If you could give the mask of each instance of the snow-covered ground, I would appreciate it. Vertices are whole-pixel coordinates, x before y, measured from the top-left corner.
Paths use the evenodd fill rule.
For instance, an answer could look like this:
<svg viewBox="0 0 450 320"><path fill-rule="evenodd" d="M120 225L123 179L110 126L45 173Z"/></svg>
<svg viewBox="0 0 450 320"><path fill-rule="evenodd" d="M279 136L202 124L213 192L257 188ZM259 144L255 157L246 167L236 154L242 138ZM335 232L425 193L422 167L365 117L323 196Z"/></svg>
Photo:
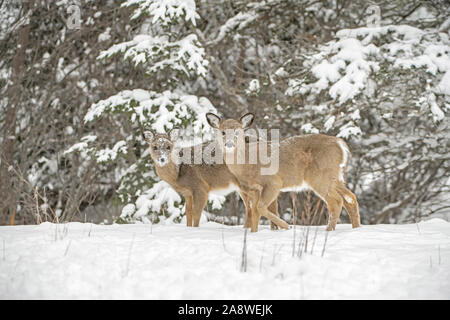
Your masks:
<svg viewBox="0 0 450 320"><path fill-rule="evenodd" d="M109 299L113 298L136 299L361 299L450 299L450 223L438 218L409 225L366 225L354 230L349 225L339 224L336 231L328 233L324 250L325 231L323 226L309 228L307 252L298 257L298 245L307 230L297 226L295 233L296 240L295 257L292 256L294 231L270 231L267 226L261 226L261 232L247 235L247 272L241 272L244 234L243 228L226 226L212 222L204 223L198 228L188 228L183 225L100 225L73 223L59 225L46 223L36 226L0 227L0 299L7 299L80 299Z"/></svg>

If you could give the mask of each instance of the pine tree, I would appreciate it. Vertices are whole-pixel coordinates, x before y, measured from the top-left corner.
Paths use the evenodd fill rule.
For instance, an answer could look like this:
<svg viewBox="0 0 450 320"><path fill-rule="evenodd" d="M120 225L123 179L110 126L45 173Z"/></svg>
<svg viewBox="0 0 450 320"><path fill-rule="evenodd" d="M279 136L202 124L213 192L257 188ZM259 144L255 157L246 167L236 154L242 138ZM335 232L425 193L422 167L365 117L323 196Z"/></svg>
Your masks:
<svg viewBox="0 0 450 320"><path fill-rule="evenodd" d="M183 199L165 182L161 180L155 175L147 144L142 137L143 129L151 129L163 133L175 127L183 129L185 139L193 138L197 134L210 130L206 124L204 116L206 112L217 112L207 98L190 95L185 92L191 81L206 76L208 65L204 50L192 32L198 17L194 0L130 0L123 3L122 7L132 7L131 20L139 25L139 33L134 36L132 40L116 44L101 53L98 58L108 60L118 56L130 61L136 70L136 76L148 78L148 88L124 90L108 98L93 104L83 119L85 123L91 125L94 131L83 138L81 142L71 147L66 153L77 151L84 154L86 159L95 158L99 166L118 165L117 172L120 176L120 184L117 189L119 203L124 206L119 222L135 221L154 222L166 219L179 221L182 214ZM102 129L100 123L106 119L116 127L119 134L106 141L99 141L95 132Z"/></svg>

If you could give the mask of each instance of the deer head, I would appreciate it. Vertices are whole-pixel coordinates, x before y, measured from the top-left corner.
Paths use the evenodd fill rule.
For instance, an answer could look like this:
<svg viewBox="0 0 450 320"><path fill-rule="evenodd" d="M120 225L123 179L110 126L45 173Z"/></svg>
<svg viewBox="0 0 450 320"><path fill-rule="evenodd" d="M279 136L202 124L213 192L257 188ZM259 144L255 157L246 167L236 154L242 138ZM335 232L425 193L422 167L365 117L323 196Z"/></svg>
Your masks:
<svg viewBox="0 0 450 320"><path fill-rule="evenodd" d="M248 113L242 116L239 121L232 119L223 120L218 116L212 113L207 113L206 118L209 125L216 130L218 141L222 150L227 153L231 153L235 151L235 149L239 142L244 141L244 134L245 130L249 128L253 122L255 116L251 113Z"/></svg>
<svg viewBox="0 0 450 320"><path fill-rule="evenodd" d="M150 146L150 153L153 160L158 166L163 167L168 164L174 147L174 142L178 137L179 133L178 129L172 129L169 133L165 134L159 134L152 131L148 130L144 132L144 136L146 140Z"/></svg>

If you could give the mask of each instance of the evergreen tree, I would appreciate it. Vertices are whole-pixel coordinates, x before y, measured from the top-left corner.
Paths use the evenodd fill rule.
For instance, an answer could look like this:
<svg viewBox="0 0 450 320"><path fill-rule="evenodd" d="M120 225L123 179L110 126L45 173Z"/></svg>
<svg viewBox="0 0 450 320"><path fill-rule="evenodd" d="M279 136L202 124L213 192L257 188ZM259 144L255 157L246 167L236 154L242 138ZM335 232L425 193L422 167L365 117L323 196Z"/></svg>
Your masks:
<svg viewBox="0 0 450 320"><path fill-rule="evenodd" d="M119 222L142 220L156 222L167 218L171 221L179 221L182 213L182 199L166 182L162 181L155 175L147 144L142 137L144 128L163 133L176 127L183 129L185 139L193 138L197 134L210 130L206 124L204 114L211 111L217 112L207 98L186 94L184 88L193 79L206 76L208 65L204 50L191 30L198 18L195 1L139 0L128 0L121 5L133 9L131 19L140 25L139 31L132 40L116 44L101 53L98 58L107 60L117 55L131 61L137 71L135 75L145 77L148 82L148 88L124 90L108 98L93 104L84 118L85 123L89 124L108 117L122 137L99 142L95 133L97 125L93 125L94 132L84 137L81 142L71 147L66 153L77 151L85 154L87 158L95 158L100 165L107 165L114 162L119 167L120 185L117 191L120 204L125 205ZM127 167L122 167L126 163L118 160L122 158L135 160Z"/></svg>

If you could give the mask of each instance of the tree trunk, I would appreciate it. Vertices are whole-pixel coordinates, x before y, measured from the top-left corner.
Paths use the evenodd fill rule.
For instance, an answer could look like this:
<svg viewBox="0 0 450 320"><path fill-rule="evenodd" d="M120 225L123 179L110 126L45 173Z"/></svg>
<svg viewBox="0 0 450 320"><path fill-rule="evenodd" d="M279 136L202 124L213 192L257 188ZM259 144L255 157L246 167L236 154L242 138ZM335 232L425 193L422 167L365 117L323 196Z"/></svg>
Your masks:
<svg viewBox="0 0 450 320"><path fill-rule="evenodd" d="M31 15L32 2L24 2L24 8L23 12L28 16L20 28L18 34L16 50L16 54L13 59L12 64L12 74L11 79L12 84L8 90L8 104L6 108L6 113L2 130L3 141L1 146L0 169L0 224L7 224L9 219L9 215L15 212L17 196L14 190L13 181L9 168L14 163L14 150L16 142L16 118L18 107L20 103L22 90L21 85L21 81L23 77L25 66L25 58L26 50L29 40Z"/></svg>

